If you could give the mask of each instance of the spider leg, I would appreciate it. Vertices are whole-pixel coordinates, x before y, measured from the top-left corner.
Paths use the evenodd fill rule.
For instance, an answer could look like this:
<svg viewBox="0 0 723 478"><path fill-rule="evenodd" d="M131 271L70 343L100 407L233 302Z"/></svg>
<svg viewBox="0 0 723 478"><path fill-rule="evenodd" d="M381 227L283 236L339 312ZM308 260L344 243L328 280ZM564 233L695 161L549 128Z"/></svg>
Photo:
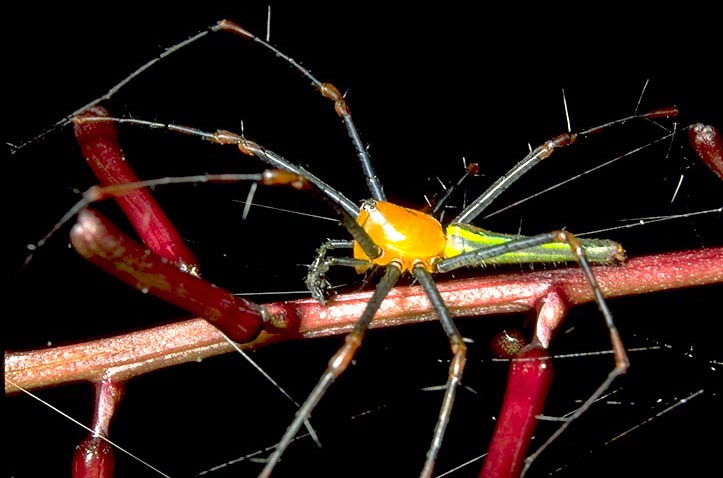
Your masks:
<svg viewBox="0 0 723 478"><path fill-rule="evenodd" d="M330 257L326 255L330 250L345 249L352 249L354 242L347 240L327 240L316 251L317 255L310 266L306 279L306 285L311 294L314 299L323 304L327 303L328 291L330 285L325 276L331 266L361 267L369 267L369 262L365 260L345 257Z"/></svg>
<svg viewBox="0 0 723 478"><path fill-rule="evenodd" d="M498 245L484 248L459 255L442 261L437 264L437 271L446 272L466 266L473 266L483 264L485 259L516 251L522 250L544 244L558 242L568 244L592 289L597 305L603 316L608 329L615 359L615 367L611 370L606 378L582 405L570 416L566 420L550 438L525 460L524 474L531 464L571 423L585 412L610 386L615 379L626 372L629 366L629 361L621 338L605 300L601 289L597 282L589 264L588 259L583 247L574 235L566 231L555 231L551 232L514 240Z"/></svg>
<svg viewBox="0 0 723 478"><path fill-rule="evenodd" d="M438 315L443 328L449 339L453 357L450 364L445 393L430 447L420 477L427 478L432 476L434 465L442 443L443 437L450 419L457 388L460 383L466 361L466 346L461 335L456 327L435 283L429 272L421 265L416 265L412 271L414 276L424 290L426 294Z"/></svg>
<svg viewBox="0 0 723 478"><path fill-rule="evenodd" d="M369 258L378 258L382 253L381 248L375 244L369 235L343 207L332 200L325 194L318 194L317 190L310 191L329 205L340 218L342 224L354 239L354 241L338 240L329 240L317 249L317 256L311 265L306 280L306 284L313 297L322 304L326 304L326 292L330 285L325 278L325 274L331 266L341 266L354 267L360 270L366 270L371 264L369 260L353 258L335 257L326 257L327 252L332 249L353 248L356 241Z"/></svg>
<svg viewBox="0 0 723 478"><path fill-rule="evenodd" d="M302 406L297 412L292 422L288 427L258 478L266 478L270 476L273 470L280 460L285 450L297 434L302 425L310 418L312 412L336 378L343 373L351 362L357 350L361 345L364 336L374 316L392 287L395 285L401 274L401 267L396 263L392 263L385 267L385 273L367 304L362 314L355 324L351 332L346 336L344 344L329 361L327 368Z"/></svg>
<svg viewBox="0 0 723 478"><path fill-rule="evenodd" d="M352 119L351 112L345 101L344 96L333 84L320 81L307 69L292 58L275 47L232 21L223 19L210 29L214 31L225 31L253 41L270 51L277 57L286 62L310 81L323 97L333 101L335 111L342 121L351 140L364 174L368 187L373 198L379 201L385 201L386 197L382 186L374 169L368 152Z"/></svg>
<svg viewBox="0 0 723 478"><path fill-rule="evenodd" d="M598 134L615 126L623 125L633 120L640 120L653 121L660 118L668 118L677 116L678 112L676 108L663 108L640 114L635 114L616 120L576 133L563 133L547 141L531 151L522 159L496 181L484 192L453 219L452 223L470 223L486 209L492 202L521 177L542 161L552 155L556 150L567 147L590 136ZM658 140L668 137L673 133L668 133Z"/></svg>

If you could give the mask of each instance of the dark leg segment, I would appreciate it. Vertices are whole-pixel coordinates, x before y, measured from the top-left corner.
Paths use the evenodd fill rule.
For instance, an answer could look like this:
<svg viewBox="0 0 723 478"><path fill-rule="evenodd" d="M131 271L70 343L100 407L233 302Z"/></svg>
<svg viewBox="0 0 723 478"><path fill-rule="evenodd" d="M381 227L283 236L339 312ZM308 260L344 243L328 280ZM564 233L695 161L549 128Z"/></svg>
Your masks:
<svg viewBox="0 0 723 478"><path fill-rule="evenodd" d="M331 266L346 266L351 267L368 266L369 262L364 260L344 257L327 257L327 253L331 250L344 249L349 249L353 248L354 241L344 240L328 240L317 249L317 256L309 267L309 269L306 279L306 284L314 299L323 304L326 303L327 293L330 285L325 276Z"/></svg>
<svg viewBox="0 0 723 478"><path fill-rule="evenodd" d="M522 176L529 171L541 161L549 157L557 149L571 145L578 140L599 133L617 125L622 125L632 120L652 120L677 116L678 112L676 108L664 108L645 113L633 115L597 126L578 133L564 133L547 141L533 150L513 167L512 169L502 176L456 217L452 222L469 224L502 193Z"/></svg>
<svg viewBox="0 0 723 478"><path fill-rule="evenodd" d="M615 359L615 366L608 374L606 378L583 404L571 415L565 421L536 451L526 458L524 467L521 476L523 476L537 457L567 429L573 421L581 416L596 401L605 393L616 378L626 372L629 367L629 360L621 338L599 287L586 258L583 248L573 235L561 230L559 239L569 244L575 255L592 288L599 309L603 315L608 329Z"/></svg>
<svg viewBox="0 0 723 478"><path fill-rule="evenodd" d="M466 346L461 335L456 327L444 302L429 272L420 265L413 267L413 275L421 285L438 315L443 328L449 339L453 357L450 364L448 378L443 401L435 428L431 445L428 451L423 469L420 475L421 478L431 478L435 462L441 446L445 431L449 422L457 388L460 383L466 361Z"/></svg>
<svg viewBox="0 0 723 478"><path fill-rule="evenodd" d="M338 376L345 371L355 355L374 316L392 287L395 285L401 274L401 267L394 262L386 267L384 276L377 286L364 311L351 332L346 336L344 344L330 360L326 370L315 387L302 406L297 412L294 419L285 432L258 478L268 478L279 461L285 450L294 438L305 421L309 419L313 410Z"/></svg>

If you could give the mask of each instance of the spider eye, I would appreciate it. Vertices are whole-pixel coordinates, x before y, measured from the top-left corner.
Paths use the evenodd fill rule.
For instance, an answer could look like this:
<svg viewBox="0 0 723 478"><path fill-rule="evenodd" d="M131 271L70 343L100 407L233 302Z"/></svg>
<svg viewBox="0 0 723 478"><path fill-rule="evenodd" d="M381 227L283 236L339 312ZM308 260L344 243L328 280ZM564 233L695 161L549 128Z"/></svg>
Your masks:
<svg viewBox="0 0 723 478"><path fill-rule="evenodd" d="M362 202L361 209L364 210L368 211L372 211L377 208L377 203L375 200L371 199L367 199Z"/></svg>

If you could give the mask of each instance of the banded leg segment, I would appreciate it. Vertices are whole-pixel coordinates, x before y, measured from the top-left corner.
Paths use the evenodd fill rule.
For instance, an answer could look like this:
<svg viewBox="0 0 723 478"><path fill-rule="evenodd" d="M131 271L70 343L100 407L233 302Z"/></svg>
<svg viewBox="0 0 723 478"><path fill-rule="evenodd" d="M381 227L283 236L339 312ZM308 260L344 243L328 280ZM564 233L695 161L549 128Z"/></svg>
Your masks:
<svg viewBox="0 0 723 478"><path fill-rule="evenodd" d="M177 133L198 137L216 144L236 146L245 155L254 156L272 166L295 174L312 184L319 190L331 201L352 217L356 217L359 213L359 208L354 202L306 169L291 162L280 155L238 134L225 130L218 130L214 132L205 131L194 127L130 118L122 118L87 114L76 118L77 123L113 122L121 124L129 124L154 129L164 129Z"/></svg>
<svg viewBox="0 0 723 478"><path fill-rule="evenodd" d="M342 120L353 145L363 170L372 198L378 201L385 201L386 197L381 184L375 172L368 152L352 119L350 110L339 90L333 84L322 82L312 75L310 71L266 41L254 35L234 22L227 20L222 20L212 27L211 31L226 31L258 43L292 66L311 82L323 96L334 102L334 107L337 114Z"/></svg>
<svg viewBox="0 0 723 478"><path fill-rule="evenodd" d="M402 274L399 264L393 263L386 267L384 276L377 286L364 311L354 326L353 330L346 336L344 344L329 361L326 371L320 377L319 381L302 406L297 412L294 419L285 432L258 478L268 478L280 460L285 450L297 434L303 423L309 419L312 412L334 381L345 371L355 355L373 318L384 299Z"/></svg>

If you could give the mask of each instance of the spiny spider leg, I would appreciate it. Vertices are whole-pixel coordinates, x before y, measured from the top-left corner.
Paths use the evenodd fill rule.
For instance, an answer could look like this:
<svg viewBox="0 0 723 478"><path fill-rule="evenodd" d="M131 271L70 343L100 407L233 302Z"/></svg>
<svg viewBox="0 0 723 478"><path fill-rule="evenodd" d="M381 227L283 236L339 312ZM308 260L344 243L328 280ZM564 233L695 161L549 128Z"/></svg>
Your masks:
<svg viewBox="0 0 723 478"><path fill-rule="evenodd" d="M437 264L437 272L447 272L467 266L483 265L486 259L499 256L504 254L554 242L567 244L574 255L593 291L595 300L608 328L615 358L615 366L602 383L580 407L532 454L525 461L525 465L522 476L532 463L570 424L574 420L580 416L604 393L618 376L625 373L629 366L629 360L620 336L600 288L589 264L587 256L583 247L574 235L566 231L555 231L510 241L505 243L465 253L442 261ZM546 347L550 344L542 344Z"/></svg>
<svg viewBox="0 0 723 478"><path fill-rule="evenodd" d="M622 125L632 120L641 119L652 120L677 116L678 112L676 108L662 108L641 114L635 114L594 127L578 133L563 133L547 141L533 150L496 181L474 201L467 206L452 222L466 224L470 223L500 195L509 187L532 168L551 155L558 148L569 146L579 140L598 133L617 125Z"/></svg>
<svg viewBox="0 0 723 478"><path fill-rule="evenodd" d="M327 253L331 250L346 249L352 249L354 242L347 240L327 240L316 250L317 256L309 267L306 279L306 284L314 299L323 304L327 302L326 293L331 286L325 276L331 266L365 267L368 267L368 261L345 257L327 257Z"/></svg>
<svg viewBox="0 0 723 478"><path fill-rule="evenodd" d="M318 383L302 406L297 412L292 422L286 430L258 478L268 478L279 461L285 450L295 437L303 423L308 420L313 410L334 381L348 367L361 343L369 325L384 299L400 277L402 270L400 265L395 262L385 267L385 273L367 304L361 316L355 324L353 330L346 336L344 344L335 354L329 362L326 370L321 377Z"/></svg>
<svg viewBox="0 0 723 478"><path fill-rule="evenodd" d="M129 124L156 129L165 129L169 131L198 137L214 143L225 145L234 145L243 153L250 156L254 156L273 166L293 173L305 179L317 188L334 203L340 206L342 210L352 217L356 217L359 212L358 206L351 200L306 169L287 160L281 156L238 134L225 130L218 130L214 132L209 132L193 127L149 121L131 118L123 118L104 116L83 115L76 118L77 122L105 122L110 121L122 124Z"/></svg>
<svg viewBox="0 0 723 478"><path fill-rule="evenodd" d="M451 414L457 388L461 381L462 376L466 361L466 346L460 333L455 325L435 283L430 273L423 266L419 265L412 269L415 278L420 284L438 315L444 330L449 339L453 357L450 363L445 393L434 431L432 442L428 450L424 466L420 476L424 478L431 478L434 467Z"/></svg>
<svg viewBox="0 0 723 478"><path fill-rule="evenodd" d="M373 199L380 201L386 200L381 184L375 172L367 150L361 139L357 129L352 119L350 110L343 96L335 86L330 83L323 83L313 76L310 71L272 45L231 21L223 20L210 29L215 32L221 30L230 32L245 38L253 40L269 50L276 56L287 62L309 80L319 91L324 97L333 101L336 112L343 121L363 169L364 176Z"/></svg>
<svg viewBox="0 0 723 478"><path fill-rule="evenodd" d="M380 201L386 200L383 189L374 169L368 152L352 119L350 110L343 96L335 86L330 83L320 82L310 71L266 41L258 37L239 25L227 19L224 19L181 42L165 49L162 53L143 64L111 88L104 94L88 103L67 116L61 119L37 135L17 145L12 145L12 154L41 139L53 131L71 122L75 117L84 112L111 98L129 83L166 57L179 51L211 33L225 31L253 41L261 45L292 66L311 82L324 97L333 101L336 113L342 120L353 145L363 170L368 186L373 198Z"/></svg>

